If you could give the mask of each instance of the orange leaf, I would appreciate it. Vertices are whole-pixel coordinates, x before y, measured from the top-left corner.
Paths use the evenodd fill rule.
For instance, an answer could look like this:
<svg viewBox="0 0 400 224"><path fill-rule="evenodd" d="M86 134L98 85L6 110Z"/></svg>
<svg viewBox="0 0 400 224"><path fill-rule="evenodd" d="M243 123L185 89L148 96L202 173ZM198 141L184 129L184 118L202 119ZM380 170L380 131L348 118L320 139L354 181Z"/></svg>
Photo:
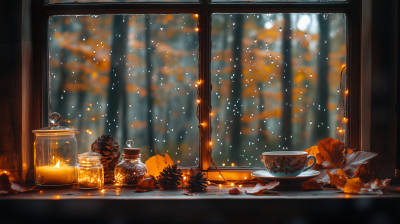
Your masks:
<svg viewBox="0 0 400 224"><path fill-rule="evenodd" d="M328 174L330 181L330 185L335 187L340 190L344 190L343 189L347 182L348 181L346 176L344 174L340 168L336 174L331 174L328 170Z"/></svg>
<svg viewBox="0 0 400 224"><path fill-rule="evenodd" d="M313 146L310 148L305 150L303 150L309 154L307 155L313 155L315 156L317 161L316 160L316 164L322 164L324 160L321 156L319 150L318 151L318 146L316 145L317 146ZM311 159L309 162L309 165L311 165L313 161ZM315 165L314 167L316 167Z"/></svg>
<svg viewBox="0 0 400 224"><path fill-rule="evenodd" d="M324 161L331 161L334 163L327 163L327 165L333 166L335 166L331 168L342 168L344 160L343 152L344 150L344 144L340 141L337 139L335 140L330 137L330 138L322 140L318 142L318 149L320 153L320 154Z"/></svg>
<svg viewBox="0 0 400 224"><path fill-rule="evenodd" d="M345 185L344 185L343 189L344 193L350 193L357 194L362 186L363 186L363 184L359 178L352 178L354 179L349 179Z"/></svg>
<svg viewBox="0 0 400 224"><path fill-rule="evenodd" d="M314 178L307 180L302 186L302 190L321 190L323 189L320 184L318 184Z"/></svg>
<svg viewBox="0 0 400 224"><path fill-rule="evenodd" d="M367 183L371 181L372 179L373 181L374 172L371 174L368 173L365 168L365 165L361 165L357 171L355 172L354 177L359 177L362 182Z"/></svg>
<svg viewBox="0 0 400 224"><path fill-rule="evenodd" d="M280 182L275 181L270 183L269 183L265 185L266 184L257 183L257 184L253 189L249 190L245 190L246 193L249 194L255 194L260 193L264 191L273 189L274 188L279 185Z"/></svg>

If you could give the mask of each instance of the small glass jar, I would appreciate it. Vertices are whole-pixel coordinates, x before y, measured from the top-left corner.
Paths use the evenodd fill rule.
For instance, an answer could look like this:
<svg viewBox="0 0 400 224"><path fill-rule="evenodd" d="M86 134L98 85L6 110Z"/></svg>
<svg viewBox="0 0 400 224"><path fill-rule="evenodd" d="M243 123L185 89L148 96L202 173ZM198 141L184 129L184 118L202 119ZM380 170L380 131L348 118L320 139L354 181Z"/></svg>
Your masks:
<svg viewBox="0 0 400 224"><path fill-rule="evenodd" d="M100 154L95 152L87 152L85 153L79 154L78 159L78 187L81 189L100 189L104 187L104 169L100 160Z"/></svg>
<svg viewBox="0 0 400 224"><path fill-rule="evenodd" d="M141 157L139 148L124 148L123 160L115 166L115 179L118 185L123 186L133 186L131 187L137 186L140 179L144 178L147 172L147 168L145 164L141 162L140 157Z"/></svg>
<svg viewBox="0 0 400 224"><path fill-rule="evenodd" d="M55 186L70 185L76 183L77 176L76 172L77 154L78 147L77 146L77 140L75 136L76 129L60 126L59 123L61 119L61 115L55 112L54 112L49 115L50 126L40 129L31 131L35 134L34 151L34 170L35 184L41 186Z"/></svg>

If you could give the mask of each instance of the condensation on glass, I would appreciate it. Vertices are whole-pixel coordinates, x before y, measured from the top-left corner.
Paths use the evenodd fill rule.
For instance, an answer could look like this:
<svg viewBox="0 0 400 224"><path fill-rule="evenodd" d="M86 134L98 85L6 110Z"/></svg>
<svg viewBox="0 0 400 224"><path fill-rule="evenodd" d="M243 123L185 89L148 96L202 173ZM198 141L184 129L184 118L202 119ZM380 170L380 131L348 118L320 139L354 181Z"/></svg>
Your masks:
<svg viewBox="0 0 400 224"><path fill-rule="evenodd" d="M168 2L175 3L180 2L184 3L193 2L199 2L199 0L45 0L46 4L68 3L88 3L95 2L102 3L100 2L106 3L110 3L117 2L121 3L122 2L130 3L139 2L151 2L170 3Z"/></svg>
<svg viewBox="0 0 400 224"><path fill-rule="evenodd" d="M212 91L211 97L212 107L212 135L214 160L218 166L232 166L263 167L260 157L263 152L281 150L303 150L317 144L319 140L330 137L342 140L337 128L341 126L343 111L342 96L340 89L341 72L346 63L346 18L344 13L330 14L306 13L298 13L282 14L212 14L212 38L211 69Z"/></svg>
<svg viewBox="0 0 400 224"><path fill-rule="evenodd" d="M198 142L199 134L196 110L198 71L198 49L197 16L192 14L169 14L167 15L96 15L74 16L50 16L48 28L49 62L49 96L51 111L59 111L63 116L62 125L78 129L76 136L78 141L79 153L87 152L97 137L105 133L113 135L120 145L128 139L134 139L136 147L142 148L142 157L144 161L155 154L155 147L158 154L169 153L174 162L182 166L197 166L199 159Z"/></svg>

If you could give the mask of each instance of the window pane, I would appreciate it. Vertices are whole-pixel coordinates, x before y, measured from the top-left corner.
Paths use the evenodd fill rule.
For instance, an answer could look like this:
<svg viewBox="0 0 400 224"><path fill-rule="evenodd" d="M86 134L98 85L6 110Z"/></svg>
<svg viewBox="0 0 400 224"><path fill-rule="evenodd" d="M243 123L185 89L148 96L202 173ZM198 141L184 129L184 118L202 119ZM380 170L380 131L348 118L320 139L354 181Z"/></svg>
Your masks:
<svg viewBox="0 0 400 224"><path fill-rule="evenodd" d="M76 127L80 132L77 134L79 153L89 151L92 143L104 133L113 135L120 146L122 153L126 140L133 139L135 147L141 148L142 161L155 154L154 144L159 155L168 152L173 160L183 166L193 166L198 164L198 143L199 135L196 111L197 88L194 83L198 80L198 49L197 18L191 14L170 14L166 15L113 15L79 16L50 16L49 26L50 72L49 76L50 86L51 111L58 111L64 118L62 125Z"/></svg>
<svg viewBox="0 0 400 224"><path fill-rule="evenodd" d="M320 14L292 13L290 14L212 14L212 53L211 58L212 94L212 126L213 156L216 164L229 166L233 163L238 166L263 167L260 158L262 152L281 150L303 150L317 144L319 140L330 137L341 140L337 130L343 113L342 106L342 97L338 90L340 86L340 74L346 59L346 27L345 14Z"/></svg>
<svg viewBox="0 0 400 224"><path fill-rule="evenodd" d="M105 2L109 3L116 2L165 2L163 3L168 2L199 2L199 0L46 0L47 5L48 4L65 3L81 3L100 2Z"/></svg>

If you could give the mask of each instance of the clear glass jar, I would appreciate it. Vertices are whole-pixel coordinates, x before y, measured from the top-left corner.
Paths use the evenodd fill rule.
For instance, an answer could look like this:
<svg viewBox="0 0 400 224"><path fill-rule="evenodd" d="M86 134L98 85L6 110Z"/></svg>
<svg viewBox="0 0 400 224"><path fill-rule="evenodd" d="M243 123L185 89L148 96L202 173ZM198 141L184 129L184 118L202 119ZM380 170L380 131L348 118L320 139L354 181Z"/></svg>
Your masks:
<svg viewBox="0 0 400 224"><path fill-rule="evenodd" d="M79 154L78 159L78 164L77 168L78 172L78 187L81 189L100 189L104 187L104 169L100 160L100 154L95 152L88 152Z"/></svg>
<svg viewBox="0 0 400 224"><path fill-rule="evenodd" d="M34 150L34 160L35 184L42 186L54 186L69 185L75 183L77 178L76 170L77 156L77 141L75 135L76 129L59 126L59 122L61 119L61 115L55 112L49 115L49 120L51 125L52 126L32 131L35 135Z"/></svg>
<svg viewBox="0 0 400 224"><path fill-rule="evenodd" d="M118 185L123 186L133 186L131 187L137 186L140 179L144 178L144 176L147 172L147 168L145 164L141 162L140 157L140 149L136 148L125 148L124 150L123 159L115 168L114 176L116 181Z"/></svg>

